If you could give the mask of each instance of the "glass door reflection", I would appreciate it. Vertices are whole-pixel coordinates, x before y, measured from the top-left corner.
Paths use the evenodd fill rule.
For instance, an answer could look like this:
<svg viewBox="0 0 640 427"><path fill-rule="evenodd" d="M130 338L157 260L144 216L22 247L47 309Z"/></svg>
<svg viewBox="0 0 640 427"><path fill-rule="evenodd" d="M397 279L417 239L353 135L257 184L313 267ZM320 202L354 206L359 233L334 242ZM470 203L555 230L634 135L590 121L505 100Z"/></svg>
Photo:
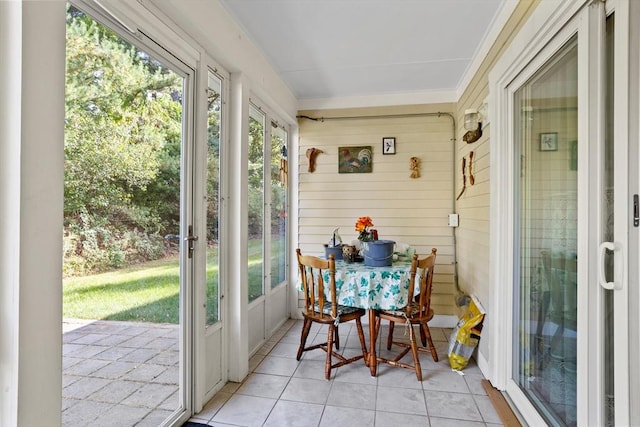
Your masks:
<svg viewBox="0 0 640 427"><path fill-rule="evenodd" d="M550 425L576 425L577 249L577 104L577 41L574 37L525 84L515 94L516 117L520 118L517 125L516 164L522 165L516 186L516 246L519 252L515 292L515 347L513 377L525 394Z"/></svg>

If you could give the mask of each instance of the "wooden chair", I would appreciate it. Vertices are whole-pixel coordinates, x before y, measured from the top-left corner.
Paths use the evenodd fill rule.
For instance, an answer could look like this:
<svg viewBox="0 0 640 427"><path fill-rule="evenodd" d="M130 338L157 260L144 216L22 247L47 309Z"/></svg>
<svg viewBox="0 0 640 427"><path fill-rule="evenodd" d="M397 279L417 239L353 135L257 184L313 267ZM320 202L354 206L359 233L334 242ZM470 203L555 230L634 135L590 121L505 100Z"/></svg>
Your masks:
<svg viewBox="0 0 640 427"><path fill-rule="evenodd" d="M377 310L375 314L376 318L376 335L379 335L381 319L385 319L390 321L387 343L387 349L391 350L393 344L405 348L397 356L392 359L377 357L378 362L383 362L392 366L415 370L418 380L422 382L422 372L418 355L419 351L429 351L434 361L438 362L438 356L430 334L428 323L434 316L434 312L430 305L433 275L437 249L433 248L430 255L420 260L417 253L413 255L412 261L409 292L408 299L411 303L405 308L400 310ZM394 323L406 324L409 331L409 344L402 342L393 341ZM420 293L414 297L415 282L418 269L422 270L419 285ZM413 325L419 325L422 348L417 345ZM399 361L411 350L414 364L406 363Z"/></svg>
<svg viewBox="0 0 640 427"><path fill-rule="evenodd" d="M542 299L538 314L538 324L536 335L538 343L539 361L538 365L541 367L548 350L557 353L562 353L562 349L558 350L556 347L561 346L563 337L565 333L565 328L575 331L577 327L577 257L563 254L553 254L548 250L542 250L541 255L543 270L549 289L543 291ZM543 335L544 326L549 322L556 327L553 336L547 344Z"/></svg>
<svg viewBox="0 0 640 427"><path fill-rule="evenodd" d="M319 348L323 349L327 353L325 367L325 379L330 379L331 369L345 365L361 359L366 360L367 353L361 319L366 314L364 309L344 306L337 304L335 277L335 260L332 253L327 260L311 256L302 256L300 249L296 249L298 262L305 300L305 305L302 312L304 319L300 345L297 354L297 360L301 359L303 352ZM334 350L338 324L355 320L363 354L350 358L346 358ZM327 341L323 343L305 347L311 326L313 322L328 325ZM330 281L326 290L322 270L329 270ZM327 300L326 293L327 289L330 295L330 301ZM333 358L339 361L333 364Z"/></svg>

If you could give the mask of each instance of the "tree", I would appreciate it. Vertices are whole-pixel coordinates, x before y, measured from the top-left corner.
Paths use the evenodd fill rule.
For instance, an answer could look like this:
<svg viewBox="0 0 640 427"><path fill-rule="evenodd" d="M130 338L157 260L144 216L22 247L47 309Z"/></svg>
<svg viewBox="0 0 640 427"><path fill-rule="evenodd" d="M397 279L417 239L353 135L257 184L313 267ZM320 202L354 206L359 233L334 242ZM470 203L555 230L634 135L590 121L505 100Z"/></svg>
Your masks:
<svg viewBox="0 0 640 427"><path fill-rule="evenodd" d="M138 231L141 235L158 234L172 228L178 220L180 193L180 161L182 98L182 79L170 70L89 17L70 6L67 15L67 61L65 107L65 223L68 233L78 234L79 230L99 227L103 236L120 237L127 231ZM83 236L79 236L74 253L82 255ZM107 240L116 241L102 237L94 246L104 245Z"/></svg>
<svg viewBox="0 0 640 427"><path fill-rule="evenodd" d="M264 123L250 116L249 125L248 169L248 230L249 238L253 238L262 237L264 204L264 197L263 192L264 188Z"/></svg>

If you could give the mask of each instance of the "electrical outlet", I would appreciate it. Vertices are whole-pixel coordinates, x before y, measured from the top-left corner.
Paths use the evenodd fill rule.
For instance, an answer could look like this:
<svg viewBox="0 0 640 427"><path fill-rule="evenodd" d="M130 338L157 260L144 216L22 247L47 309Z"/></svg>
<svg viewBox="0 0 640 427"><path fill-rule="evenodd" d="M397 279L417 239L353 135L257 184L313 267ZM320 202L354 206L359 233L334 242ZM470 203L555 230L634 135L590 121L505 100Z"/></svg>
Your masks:
<svg viewBox="0 0 640 427"><path fill-rule="evenodd" d="M459 218L458 214L457 214L453 213L455 214L449 214L448 219L448 225L451 227L457 227L459 223Z"/></svg>

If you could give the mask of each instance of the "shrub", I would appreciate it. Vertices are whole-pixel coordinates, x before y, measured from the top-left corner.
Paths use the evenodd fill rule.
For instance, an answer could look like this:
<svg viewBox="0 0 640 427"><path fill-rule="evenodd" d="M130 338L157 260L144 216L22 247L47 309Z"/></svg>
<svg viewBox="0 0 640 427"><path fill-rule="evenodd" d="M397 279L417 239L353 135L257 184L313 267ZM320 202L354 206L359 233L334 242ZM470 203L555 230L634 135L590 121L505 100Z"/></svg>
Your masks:
<svg viewBox="0 0 640 427"><path fill-rule="evenodd" d="M156 233L149 233L135 229L131 230L122 222L109 223L84 212L69 221L64 230L63 255L63 272L66 277L91 274L129 266L133 264L162 258L165 254L165 243L163 237Z"/></svg>

